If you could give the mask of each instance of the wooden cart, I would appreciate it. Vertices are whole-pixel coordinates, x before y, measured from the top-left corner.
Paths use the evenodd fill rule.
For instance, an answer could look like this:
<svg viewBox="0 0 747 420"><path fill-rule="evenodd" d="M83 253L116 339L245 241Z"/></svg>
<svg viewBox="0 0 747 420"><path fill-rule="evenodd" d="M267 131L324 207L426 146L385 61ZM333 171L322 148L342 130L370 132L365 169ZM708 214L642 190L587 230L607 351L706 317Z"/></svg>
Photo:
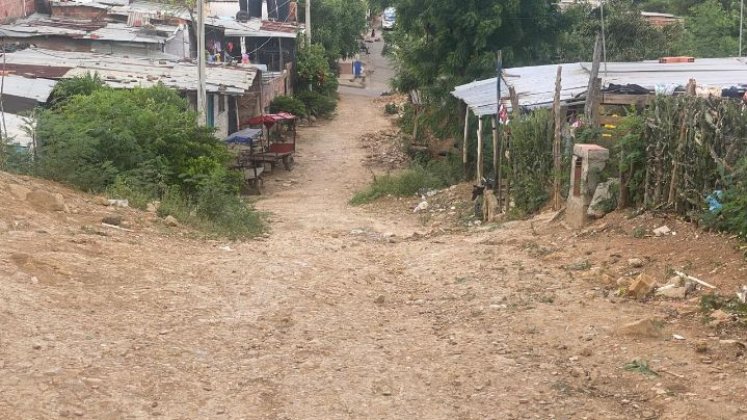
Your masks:
<svg viewBox="0 0 747 420"><path fill-rule="evenodd" d="M262 175L265 169L263 164L255 159L255 154L263 152L262 137L262 129L247 128L232 134L224 140L229 148L236 154L236 160L232 168L239 171L243 175L246 186L249 188L249 192L259 194L263 185L263 180Z"/></svg>
<svg viewBox="0 0 747 420"><path fill-rule="evenodd" d="M250 157L255 163L260 164L270 163L271 171L277 164L282 163L285 169L289 171L293 169L296 144L296 116L289 113L277 113L275 114L267 114L249 119L246 124L255 127L260 127L264 126L267 133L267 138L262 140L262 150L256 152ZM286 134L280 127L287 127Z"/></svg>

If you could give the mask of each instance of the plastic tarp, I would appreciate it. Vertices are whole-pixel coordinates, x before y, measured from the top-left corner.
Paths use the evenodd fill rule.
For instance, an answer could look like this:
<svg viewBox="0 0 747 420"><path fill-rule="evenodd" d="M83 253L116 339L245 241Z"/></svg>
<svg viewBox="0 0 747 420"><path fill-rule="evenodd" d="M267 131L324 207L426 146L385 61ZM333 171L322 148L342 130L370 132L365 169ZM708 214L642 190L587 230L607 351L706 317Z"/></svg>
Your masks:
<svg viewBox="0 0 747 420"><path fill-rule="evenodd" d="M263 130L259 129L247 128L234 133L228 136L224 141L231 144L247 144L251 145L255 140L261 136Z"/></svg>

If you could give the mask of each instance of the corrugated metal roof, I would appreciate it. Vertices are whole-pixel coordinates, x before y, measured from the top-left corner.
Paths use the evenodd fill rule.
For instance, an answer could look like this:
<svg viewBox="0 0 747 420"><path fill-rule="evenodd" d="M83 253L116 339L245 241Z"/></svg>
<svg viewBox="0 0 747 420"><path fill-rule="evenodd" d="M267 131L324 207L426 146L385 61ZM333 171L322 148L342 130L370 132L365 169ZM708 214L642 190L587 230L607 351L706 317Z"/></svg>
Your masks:
<svg viewBox="0 0 747 420"><path fill-rule="evenodd" d="M12 38L27 38L41 36L57 36L78 37L82 37L86 35L86 31L72 28L68 28L57 26L48 26L35 22L22 23L0 25L0 35Z"/></svg>
<svg viewBox="0 0 747 420"><path fill-rule="evenodd" d="M7 136L10 144L16 144L24 147L28 147L31 145L32 141L31 137L25 132L24 127L26 126L26 122L23 117L15 114L6 113L4 115L4 120L7 131Z"/></svg>
<svg viewBox="0 0 747 420"><path fill-rule="evenodd" d="M56 67L69 68L62 78L68 78L97 72L107 84L116 88L150 87L159 83L178 90L197 91L197 66L192 63L179 61L174 57L159 59L107 55L95 53L67 52L36 49L27 49L13 53L8 53L6 59L8 64L13 65L28 66L32 68ZM208 92L217 92L236 95L240 95L251 88L257 72L255 67L208 66L206 74L207 88Z"/></svg>
<svg viewBox="0 0 747 420"><path fill-rule="evenodd" d="M97 7L104 6L104 7L108 6L125 5L129 3L129 0L51 0L50 3L53 6L90 6Z"/></svg>
<svg viewBox="0 0 747 420"><path fill-rule="evenodd" d="M558 65L533 66L505 69L501 91L502 100L509 109L510 107L509 84L515 88L521 106L530 107L542 107L552 103L555 89L555 79ZM477 116L492 115L496 113L497 94L496 78L474 82L456 87L452 94L466 103ZM588 74L579 63L563 64L561 100L566 101L573 98L586 91L588 84Z"/></svg>
<svg viewBox="0 0 747 420"><path fill-rule="evenodd" d="M716 58L712 59L698 59L692 63L661 64L657 61L618 63L606 63L606 73L604 63L599 68L604 87L610 84L636 84L652 91L659 85L686 85L690 78L695 79L699 86L727 88L733 86L747 83L747 65L743 58ZM502 100L510 108L508 89L507 83L515 88L521 106L532 108L551 106L554 94L557 65L534 66L504 69L504 82L502 86ZM465 102L476 115L482 116L496 114L496 77L463 85L457 86L452 94ZM563 63L561 100L566 102L585 93L588 87L590 63Z"/></svg>
<svg viewBox="0 0 747 420"><path fill-rule="evenodd" d="M126 4L119 6L114 6L109 10L109 14L125 16L128 16L130 12L139 12L153 18L173 17L188 21L191 20L189 12L185 7L167 4L144 1L135 1L130 4Z"/></svg>
<svg viewBox="0 0 747 420"><path fill-rule="evenodd" d="M253 18L246 22L235 21L235 13L230 16L214 16L205 18L205 25L224 29L225 36L234 37L261 37L296 38L296 33L303 30L295 25L283 22L263 21L258 18ZM137 12L142 13L152 18L162 18L168 16L174 17L189 21L191 18L186 8L166 4L141 1L137 1L128 5L111 7L110 14L127 16L131 12ZM226 13L221 11L221 15Z"/></svg>
<svg viewBox="0 0 747 420"><path fill-rule="evenodd" d="M5 75L3 94L6 95L32 99L40 103L45 103L48 99L57 82L53 80L38 78L28 78L12 75Z"/></svg>
<svg viewBox="0 0 747 420"><path fill-rule="evenodd" d="M263 21L257 18L250 19L246 22L239 22L234 19L226 18L205 18L206 25L217 27L224 29L224 35L228 37L269 37L295 39L297 35L296 34L300 29L293 25L270 21Z"/></svg>
<svg viewBox="0 0 747 420"><path fill-rule="evenodd" d="M87 34L85 38L94 40L105 41L124 42L162 44L170 37L177 33L181 29L179 26L151 25L147 27L129 27L125 24L117 23L110 23L105 27Z"/></svg>
<svg viewBox="0 0 747 420"><path fill-rule="evenodd" d="M34 18L6 25L0 25L0 33L8 37L19 38L29 38L41 36L60 36L78 39L87 39L103 41L161 44L181 30L181 26L161 25L150 25L139 27L134 27L121 23L111 23L94 26L89 25L88 30L82 27L80 22L74 21L57 20L35 16Z"/></svg>

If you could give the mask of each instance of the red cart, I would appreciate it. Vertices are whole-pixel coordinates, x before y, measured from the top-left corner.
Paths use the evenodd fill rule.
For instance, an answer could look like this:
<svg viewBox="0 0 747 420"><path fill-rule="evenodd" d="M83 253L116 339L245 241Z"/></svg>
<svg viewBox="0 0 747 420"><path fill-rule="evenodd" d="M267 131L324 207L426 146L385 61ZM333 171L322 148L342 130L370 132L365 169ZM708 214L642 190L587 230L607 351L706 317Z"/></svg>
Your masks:
<svg viewBox="0 0 747 420"><path fill-rule="evenodd" d="M262 147L261 151L253 153L250 158L253 162L260 163L269 163L272 170L281 161L285 169L289 171L293 168L296 143L296 123L297 117L289 113L282 112L274 114L266 114L261 116L253 117L246 121L245 124L253 127L260 126L264 126L267 133L267 138L262 138ZM287 128L285 135L281 127ZM290 139L286 138L289 131L290 133Z"/></svg>

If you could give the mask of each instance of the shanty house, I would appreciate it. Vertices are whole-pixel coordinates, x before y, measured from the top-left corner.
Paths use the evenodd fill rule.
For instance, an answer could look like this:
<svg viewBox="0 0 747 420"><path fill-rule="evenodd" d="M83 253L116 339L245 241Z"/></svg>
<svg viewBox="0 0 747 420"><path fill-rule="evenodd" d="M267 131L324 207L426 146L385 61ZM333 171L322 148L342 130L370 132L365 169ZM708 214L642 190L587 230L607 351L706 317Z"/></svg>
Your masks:
<svg viewBox="0 0 747 420"><path fill-rule="evenodd" d="M34 77L43 74L50 78L63 79L90 74L97 74L109 86L120 89L129 89L139 87L148 87L160 84L178 90L194 105L198 86L197 68L195 64L166 58L156 59L141 57L129 57L92 53L55 51L35 49L28 49L6 54L6 70L21 76ZM207 117L208 124L216 128L216 136L223 137L238 130L240 120L251 115L240 115L238 101L251 89L258 70L252 67L237 66L208 66L206 73L206 85L209 111Z"/></svg>

